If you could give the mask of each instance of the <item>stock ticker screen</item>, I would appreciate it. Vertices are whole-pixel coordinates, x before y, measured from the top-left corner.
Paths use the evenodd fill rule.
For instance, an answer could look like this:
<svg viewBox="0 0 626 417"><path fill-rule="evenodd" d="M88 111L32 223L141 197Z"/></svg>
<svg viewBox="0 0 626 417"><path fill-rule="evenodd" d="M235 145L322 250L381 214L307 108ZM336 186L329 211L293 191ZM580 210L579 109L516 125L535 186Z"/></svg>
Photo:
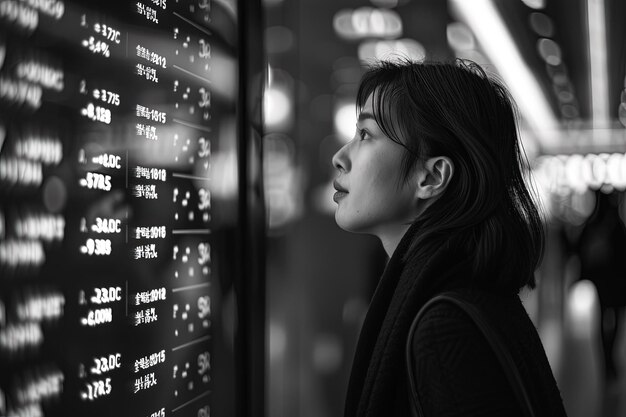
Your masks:
<svg viewBox="0 0 626 417"><path fill-rule="evenodd" d="M0 0L0 416L122 416L143 417L232 415L234 303L232 285L234 230L237 220L237 133L236 112L238 96L237 13L234 1L192 0L84 1L55 0Z"/></svg>

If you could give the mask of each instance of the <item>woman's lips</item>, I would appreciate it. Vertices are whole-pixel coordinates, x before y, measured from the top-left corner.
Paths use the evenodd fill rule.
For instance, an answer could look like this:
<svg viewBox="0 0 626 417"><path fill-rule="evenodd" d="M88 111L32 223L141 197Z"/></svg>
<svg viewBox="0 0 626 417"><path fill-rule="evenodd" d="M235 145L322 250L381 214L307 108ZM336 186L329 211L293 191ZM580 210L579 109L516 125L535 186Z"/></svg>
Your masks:
<svg viewBox="0 0 626 417"><path fill-rule="evenodd" d="M336 191L334 195L333 194L333 199L336 203L337 202L348 194L348 191L343 187L339 184L337 180L333 181L333 187L334 187Z"/></svg>
<svg viewBox="0 0 626 417"><path fill-rule="evenodd" d="M346 193L349 192L345 188L341 186L337 180L334 180L333 182L333 186L338 192L342 192Z"/></svg>
<svg viewBox="0 0 626 417"><path fill-rule="evenodd" d="M338 191L333 194L333 199L337 204L341 198L345 197L348 193L343 191Z"/></svg>

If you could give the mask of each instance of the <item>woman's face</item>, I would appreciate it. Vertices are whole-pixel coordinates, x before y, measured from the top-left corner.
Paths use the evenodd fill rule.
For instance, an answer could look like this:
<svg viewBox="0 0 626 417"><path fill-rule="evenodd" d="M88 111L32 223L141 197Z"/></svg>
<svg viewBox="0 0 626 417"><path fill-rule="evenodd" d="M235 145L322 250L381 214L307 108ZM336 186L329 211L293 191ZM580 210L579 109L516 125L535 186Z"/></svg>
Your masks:
<svg viewBox="0 0 626 417"><path fill-rule="evenodd" d="M416 212L415 201L415 190L412 186L412 181L402 181L401 162L405 151L403 147L383 134L373 116L371 95L366 102L358 119L355 137L345 145L333 156L332 161L339 173L334 183L337 192L333 195L337 206L335 216L336 222L342 229L353 232L369 233L380 236L390 230L401 228L413 221Z"/></svg>

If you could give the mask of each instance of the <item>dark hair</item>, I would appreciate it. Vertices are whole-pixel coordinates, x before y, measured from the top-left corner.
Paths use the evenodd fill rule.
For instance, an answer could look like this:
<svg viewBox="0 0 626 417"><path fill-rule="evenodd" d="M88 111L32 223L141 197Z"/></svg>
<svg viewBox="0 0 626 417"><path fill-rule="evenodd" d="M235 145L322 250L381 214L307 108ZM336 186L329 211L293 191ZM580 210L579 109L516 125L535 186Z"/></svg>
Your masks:
<svg viewBox="0 0 626 417"><path fill-rule="evenodd" d="M528 161L519 141L514 103L507 90L500 82L487 76L484 70L472 61L462 60L447 63L437 62L419 63L405 60L392 62L384 61L371 66L362 78L357 97L357 107L362 109L368 97L372 95L374 117L382 131L391 139L405 148L401 167L405 181L418 163L434 156L448 156L454 164L454 173L446 190L418 219L421 224L407 255L428 258L440 244L450 245L469 262L473 279L514 292L525 286L535 287L534 271L542 259L544 246L544 231L540 215L524 180L523 171L528 168Z"/></svg>

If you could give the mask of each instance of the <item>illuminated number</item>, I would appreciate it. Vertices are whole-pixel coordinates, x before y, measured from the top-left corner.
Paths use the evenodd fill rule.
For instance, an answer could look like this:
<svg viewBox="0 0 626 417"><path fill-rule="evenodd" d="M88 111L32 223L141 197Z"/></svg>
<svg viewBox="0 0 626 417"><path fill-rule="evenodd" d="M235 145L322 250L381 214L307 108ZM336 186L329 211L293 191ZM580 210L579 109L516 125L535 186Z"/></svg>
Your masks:
<svg viewBox="0 0 626 417"><path fill-rule="evenodd" d="M211 369L210 362L210 354L209 352L205 352L198 355L198 374L202 375L206 373L207 371Z"/></svg>
<svg viewBox="0 0 626 417"><path fill-rule="evenodd" d="M198 246L198 254L199 252L198 260L199 265L203 265L210 261L210 247L209 243L200 243Z"/></svg>
<svg viewBox="0 0 626 417"><path fill-rule="evenodd" d="M110 255L112 250L111 245L111 241L108 239L91 239L91 238L86 241L85 249L84 250L87 254L92 255Z"/></svg>
<svg viewBox="0 0 626 417"><path fill-rule="evenodd" d="M87 94L86 83L86 82L84 79L80 81L79 88L79 92L82 94Z"/></svg>
<svg viewBox="0 0 626 417"><path fill-rule="evenodd" d="M106 378L105 383L105 394L107 395L111 393L112 389L111 383L111 379L110 378Z"/></svg>
<svg viewBox="0 0 626 417"><path fill-rule="evenodd" d="M95 231L98 233L102 233L103 231L103 221L101 218L97 217L96 220L96 224L93 229Z"/></svg>
<svg viewBox="0 0 626 417"><path fill-rule="evenodd" d="M101 366L100 361L98 358L94 358L94 361L96 365L95 368L91 368L91 370L90 370L92 374L100 375L102 371L101 370Z"/></svg>
<svg viewBox="0 0 626 417"><path fill-rule="evenodd" d="M107 288L102 288L102 301L103 303L107 303L111 301L109 297L109 292Z"/></svg>
<svg viewBox="0 0 626 417"><path fill-rule="evenodd" d="M91 256L94 252L95 248L95 243L93 239L88 239L86 242L87 253Z"/></svg>
<svg viewBox="0 0 626 417"><path fill-rule="evenodd" d="M86 321L87 326L94 326L105 323L112 322L112 308L103 308L105 309L100 309L93 311L89 311Z"/></svg>
<svg viewBox="0 0 626 417"><path fill-rule="evenodd" d="M211 311L210 302L210 298L207 294L207 296L203 296L198 298L197 305L199 310L198 314L199 318L203 319L204 318L210 315Z"/></svg>
<svg viewBox="0 0 626 417"><path fill-rule="evenodd" d="M86 27L87 25L86 19L86 15L84 14L82 14L81 17L81 25L82 27Z"/></svg>
<svg viewBox="0 0 626 417"><path fill-rule="evenodd" d="M120 161L121 161L121 157L116 155L108 155L108 158L105 166L108 168L115 168L119 169L121 168Z"/></svg>
<svg viewBox="0 0 626 417"><path fill-rule="evenodd" d="M201 158L207 157L211 154L210 143L210 142L203 137L201 137L198 142L199 146L198 155Z"/></svg>
<svg viewBox="0 0 626 417"><path fill-rule="evenodd" d="M206 59L210 58L211 54L211 50L210 46L204 39L200 39L199 41L200 51L198 52L198 56L202 59Z"/></svg>
<svg viewBox="0 0 626 417"><path fill-rule="evenodd" d="M203 87L198 90L200 94L201 98L201 99L198 103L199 107L202 108L210 108L211 106L211 95L210 91L208 91Z"/></svg>
<svg viewBox="0 0 626 417"><path fill-rule="evenodd" d="M111 241L108 239L97 239L96 242L97 246L99 246L99 254L104 255L110 255L111 251Z"/></svg>
<svg viewBox="0 0 626 417"><path fill-rule="evenodd" d="M99 189L107 191L110 191L112 186L111 183L111 178L109 175L105 175L97 173L88 172L86 178L86 184L88 188L93 189Z"/></svg>
<svg viewBox="0 0 626 417"><path fill-rule="evenodd" d="M201 210L210 209L211 205L210 198L210 192L204 189L205 188L200 188L198 191L199 200L200 200L198 204L198 209Z"/></svg>
<svg viewBox="0 0 626 417"><path fill-rule="evenodd" d="M93 358L96 367L91 368L90 371L92 374L99 375L115 369L121 367L121 354L111 354L105 357ZM105 383L106 386L106 380Z"/></svg>
<svg viewBox="0 0 626 417"><path fill-rule="evenodd" d="M165 408L162 408L162 409L156 412L152 413L150 417L165 417Z"/></svg>
<svg viewBox="0 0 626 417"><path fill-rule="evenodd" d="M102 90L102 101L112 104L116 106L119 106L120 102L119 94L114 93L106 90Z"/></svg>
<svg viewBox="0 0 626 417"><path fill-rule="evenodd" d="M108 365L109 365L109 363L106 358L102 357L101 359L100 357L101 369L102 367L102 372L108 372L110 369Z"/></svg>
<svg viewBox="0 0 626 417"><path fill-rule="evenodd" d="M100 106L96 106L92 103L88 103L84 113L89 119L107 124L111 124L111 112L110 110Z"/></svg>
<svg viewBox="0 0 626 417"><path fill-rule="evenodd" d="M110 355L109 358L109 367L112 369L119 368L121 365L121 354L117 354L113 355Z"/></svg>
<svg viewBox="0 0 626 417"><path fill-rule="evenodd" d="M95 107L92 103L88 103L86 110L87 110L87 117L91 119L94 119L95 117Z"/></svg>
<svg viewBox="0 0 626 417"><path fill-rule="evenodd" d="M105 385L104 381L100 380L95 382L94 390L96 391L98 397L99 396L106 395L105 389Z"/></svg>
<svg viewBox="0 0 626 417"><path fill-rule="evenodd" d="M96 304L100 304L118 301L122 300L121 299L121 291L122 291L121 287L107 287L109 288L102 287L102 288L98 287L94 289L96 295L91 297L91 302Z"/></svg>
<svg viewBox="0 0 626 417"><path fill-rule="evenodd" d="M209 406L204 406L198 410L197 417L210 417L210 413Z"/></svg>
<svg viewBox="0 0 626 417"><path fill-rule="evenodd" d="M90 383L86 383L87 392L83 394L83 398L86 398L92 401L102 396L108 395L112 392L111 378L105 378L107 379L94 381Z"/></svg>
<svg viewBox="0 0 626 417"><path fill-rule="evenodd" d="M97 304L101 304L102 302L101 292L100 288L94 288L96 295L92 297L91 298L91 302Z"/></svg>
<svg viewBox="0 0 626 417"><path fill-rule="evenodd" d="M121 233L121 220L117 219L108 219L96 218L96 224L92 228L92 230L98 233Z"/></svg>

